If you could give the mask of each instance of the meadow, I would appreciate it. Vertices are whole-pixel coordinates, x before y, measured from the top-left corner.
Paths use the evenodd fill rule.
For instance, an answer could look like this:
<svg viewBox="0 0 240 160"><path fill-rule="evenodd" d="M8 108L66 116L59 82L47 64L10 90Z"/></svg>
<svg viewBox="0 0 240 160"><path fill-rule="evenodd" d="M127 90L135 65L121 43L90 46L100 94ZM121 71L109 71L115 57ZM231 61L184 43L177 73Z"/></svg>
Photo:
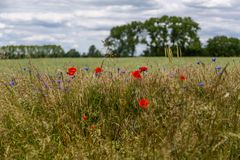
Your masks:
<svg viewBox="0 0 240 160"><path fill-rule="evenodd" d="M157 159L181 159L240 160L240 58L220 58L212 59L211 57L197 58L174 58L171 64L167 58L98 58L60 59L0 60L0 159L111 159Z"/></svg>
<svg viewBox="0 0 240 160"><path fill-rule="evenodd" d="M200 61L206 64L211 64L211 57L193 57L175 58L170 64L168 58L162 57L158 58L154 57L149 57L145 58L141 57L136 58L46 58L34 59L0 60L0 73L6 72L11 73L22 71L21 70L29 65L29 61L36 67L41 71L46 72L55 73L59 69L66 69L70 66L75 66L79 68L83 68L87 67L93 70L96 66L100 66L103 60L105 61L104 64L105 67L114 68L124 68L127 70L133 70L140 66L144 65L153 66L153 69L156 69L162 67L168 68L173 66L194 65L199 61ZM233 57L231 58L218 58L217 64L223 66L230 62L230 67L235 64L240 64L240 58Z"/></svg>

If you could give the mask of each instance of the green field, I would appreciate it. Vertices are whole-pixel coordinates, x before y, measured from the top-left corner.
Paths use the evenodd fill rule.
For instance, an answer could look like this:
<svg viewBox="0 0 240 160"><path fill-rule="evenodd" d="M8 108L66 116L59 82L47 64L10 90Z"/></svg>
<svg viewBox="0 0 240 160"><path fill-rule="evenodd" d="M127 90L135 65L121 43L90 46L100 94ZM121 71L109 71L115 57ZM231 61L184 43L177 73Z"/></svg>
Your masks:
<svg viewBox="0 0 240 160"><path fill-rule="evenodd" d="M172 64L165 58L126 58L96 59L92 58L76 59L44 59L22 60L0 60L0 159L14 159L73 160L83 159L118 160L126 159L131 160L159 160L163 159L170 160L194 159L205 160L240 160L240 58L217 58L216 63L210 58L175 58ZM75 76L70 76L66 73L71 66L78 67ZM95 67L102 66L103 72L94 74ZM148 71L141 72L137 69L143 66L148 67ZM134 70L141 75L130 74ZM89 72L82 69L89 66ZM201 63L197 64L200 59Z"/></svg>
<svg viewBox="0 0 240 160"><path fill-rule="evenodd" d="M174 58L173 62L174 63L170 64L168 58L163 57L159 58L60 58L52 59L48 58L44 59L33 59L11 60L0 60L0 72L6 72L10 73L17 72L23 68L28 66L29 62L30 62L41 71L46 72L51 72L51 73L55 72L59 69L65 69L71 66L75 66L78 68L83 68L88 67L93 70L96 67L101 65L102 61L104 61L104 67L111 68L124 68L128 70L131 69L136 69L137 67L145 65L154 68L160 68L164 67L167 68L171 66L194 65L196 65L196 62L200 60L202 62L206 64L211 64L211 57L207 57L181 58ZM240 63L240 58L217 58L217 63L214 65L220 65L224 66L229 62L233 66Z"/></svg>

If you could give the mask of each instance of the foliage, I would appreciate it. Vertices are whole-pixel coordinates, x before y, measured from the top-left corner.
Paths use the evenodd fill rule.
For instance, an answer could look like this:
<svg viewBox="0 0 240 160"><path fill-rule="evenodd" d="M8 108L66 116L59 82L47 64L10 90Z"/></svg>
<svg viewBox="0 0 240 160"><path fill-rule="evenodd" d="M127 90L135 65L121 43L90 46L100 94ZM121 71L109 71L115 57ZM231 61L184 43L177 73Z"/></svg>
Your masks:
<svg viewBox="0 0 240 160"><path fill-rule="evenodd" d="M190 17L183 17L185 18L173 16L170 17L165 15L159 18L151 18L143 22L135 22L135 21L125 25L117 26L112 28L109 36L106 40L108 47L112 49L112 52L118 54L118 56L134 56L136 49L136 45L143 44L147 46L144 52L144 56L164 56L164 49L168 46L172 46L176 51L176 47L180 48L187 54L201 51L201 44L197 33L200 28L198 23L194 22Z"/></svg>
<svg viewBox="0 0 240 160"><path fill-rule="evenodd" d="M109 37L105 40L106 44L106 46L110 48L113 54L117 55L119 58L120 56L123 57L134 56L136 48L136 45L140 42L139 40L142 28L143 27L141 22L135 22L135 21L125 25L113 27L110 32L111 32Z"/></svg>
<svg viewBox="0 0 240 160"><path fill-rule="evenodd" d="M22 45L17 46L11 45L9 46L4 46L0 47L0 59L12 59L31 58L48 58L67 57L101 57L101 52L93 45L90 46L88 54L84 53L82 55L75 49L71 49L67 52L65 53L64 49L60 46L56 45L45 45L41 46L37 45L32 45L28 46Z"/></svg>
<svg viewBox="0 0 240 160"><path fill-rule="evenodd" d="M102 56L100 51L94 46L96 45L91 45L89 48L87 56L90 57L101 57Z"/></svg>
<svg viewBox="0 0 240 160"><path fill-rule="evenodd" d="M19 46L5 46L1 47L2 54L4 54L4 57L7 58L11 59L24 58L34 58L51 57L63 57L65 53L62 47L60 46L54 45L50 45L36 46L38 45L28 46L21 45Z"/></svg>
<svg viewBox="0 0 240 160"><path fill-rule="evenodd" d="M65 55L65 57L80 57L80 53L75 49L70 49Z"/></svg>
<svg viewBox="0 0 240 160"><path fill-rule="evenodd" d="M212 56L223 56L227 57L232 56L240 56L240 39L229 37L231 38L224 36L216 36L214 37L209 39L207 43L206 50L207 54L205 55Z"/></svg>

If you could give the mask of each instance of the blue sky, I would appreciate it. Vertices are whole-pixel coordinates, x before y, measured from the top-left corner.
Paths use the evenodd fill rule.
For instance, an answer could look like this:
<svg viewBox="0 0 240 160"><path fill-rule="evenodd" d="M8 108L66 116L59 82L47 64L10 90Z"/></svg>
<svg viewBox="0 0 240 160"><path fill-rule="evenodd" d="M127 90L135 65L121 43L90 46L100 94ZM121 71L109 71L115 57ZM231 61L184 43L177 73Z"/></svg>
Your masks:
<svg viewBox="0 0 240 160"><path fill-rule="evenodd" d="M168 1L160 0L0 0L0 46L12 44L16 45L25 44L58 44L63 46L66 51L71 48L75 48L82 52L87 50L90 44L94 44L102 51L102 45L101 40L104 40L109 34L111 27L127 23L133 21L143 21L148 18L153 17L160 17L164 15L190 16L191 17L200 24L201 30L199 33L203 44L210 37L217 35L226 35L240 38L240 0L166 0Z"/></svg>

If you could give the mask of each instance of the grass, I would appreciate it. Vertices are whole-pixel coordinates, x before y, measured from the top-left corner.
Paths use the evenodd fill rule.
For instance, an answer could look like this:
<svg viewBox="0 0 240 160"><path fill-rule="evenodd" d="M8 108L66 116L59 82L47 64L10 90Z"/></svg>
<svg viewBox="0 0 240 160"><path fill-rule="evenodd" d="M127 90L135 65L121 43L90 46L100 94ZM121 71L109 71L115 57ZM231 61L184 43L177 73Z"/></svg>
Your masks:
<svg viewBox="0 0 240 160"><path fill-rule="evenodd" d="M188 64L195 64L199 60L205 63L205 64L209 64L211 62L209 57L187 57L178 59L178 58L174 59L173 64L170 65L167 58L163 57L157 58L150 57L148 58L144 58L138 57L140 58L121 58L105 59L104 66L107 67L112 68L123 67L127 69L134 69L137 67L142 65L153 66L156 68L174 66L180 66ZM65 69L72 65L76 66L80 68L88 67L93 70L95 67L101 65L103 58L48 58L44 58L40 59L30 59L31 63L39 69L39 71L46 72L54 73L59 69ZM21 70L29 64L29 59L21 59L19 60L0 60L0 69L1 67L0 73L4 71L5 72L12 73L19 72L19 70ZM232 65L240 63L240 58L218 58L217 63L218 61L218 64L223 66L229 63Z"/></svg>
<svg viewBox="0 0 240 160"><path fill-rule="evenodd" d="M167 61L150 58L140 58L136 59L108 59L104 62L103 71L99 76L94 75L93 70L87 71L80 69L86 65L93 69L94 66L101 66L102 59L50 59L32 60L33 65L27 65L26 61L1 61L1 65L6 67L10 63L14 65L20 62L22 66L27 66L27 70L12 71L1 73L0 94L0 159L211 159L240 159L240 63L234 63L234 59L218 59L215 63L209 58L200 59L206 63L197 65L195 59L185 58L167 68ZM149 72L142 73L142 79L136 79L129 74L140 65L148 65ZM72 78L66 74L66 69L72 65L79 67L76 77ZM138 102L143 98L147 98L150 102L149 108L145 109L140 108ZM42 63L53 65L43 69ZM178 78L183 74L187 79L182 81ZM214 68L219 65L223 66L219 71ZM198 86L199 82L204 82L204 86ZM117 66L121 66L121 71L117 70ZM15 84L8 84L13 79ZM224 67L227 62L231 65ZM236 57L235 62L240 61ZM14 70L14 66L8 70ZM82 119L85 114L86 120Z"/></svg>

